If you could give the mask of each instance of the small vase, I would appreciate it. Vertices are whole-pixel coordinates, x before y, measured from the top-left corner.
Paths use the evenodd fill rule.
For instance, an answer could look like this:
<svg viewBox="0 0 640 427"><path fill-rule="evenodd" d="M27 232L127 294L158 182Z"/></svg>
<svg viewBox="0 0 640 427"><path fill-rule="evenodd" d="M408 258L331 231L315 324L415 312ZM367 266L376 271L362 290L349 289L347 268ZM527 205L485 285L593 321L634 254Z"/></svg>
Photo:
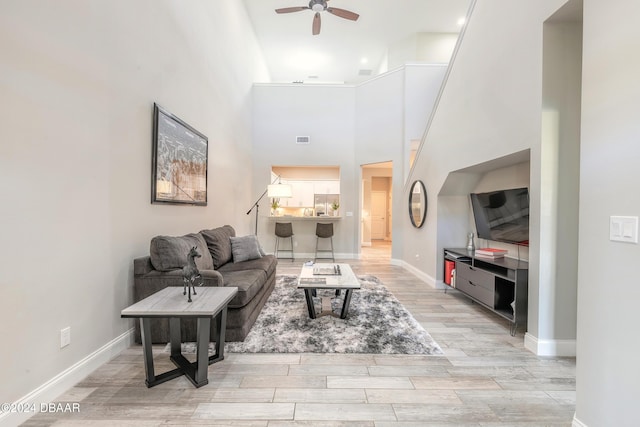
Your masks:
<svg viewBox="0 0 640 427"><path fill-rule="evenodd" d="M473 233L468 233L467 238L468 238L467 245L466 247L467 251L473 251L475 250L474 235Z"/></svg>

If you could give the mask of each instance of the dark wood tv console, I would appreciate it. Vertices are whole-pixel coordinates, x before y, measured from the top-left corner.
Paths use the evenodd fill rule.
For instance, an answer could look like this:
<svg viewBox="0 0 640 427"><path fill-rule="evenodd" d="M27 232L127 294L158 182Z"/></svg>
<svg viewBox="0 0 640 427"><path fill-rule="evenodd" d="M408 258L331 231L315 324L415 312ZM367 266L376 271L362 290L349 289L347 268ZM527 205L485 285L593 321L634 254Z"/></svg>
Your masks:
<svg viewBox="0 0 640 427"><path fill-rule="evenodd" d="M511 322L510 333L513 337L519 325L526 325L527 320L528 272L528 262L506 257L493 259L485 257L476 256L474 251L468 251L463 248L444 248L444 262L451 261L455 263L455 279L449 286L454 288L473 300ZM445 284L450 281L444 280Z"/></svg>

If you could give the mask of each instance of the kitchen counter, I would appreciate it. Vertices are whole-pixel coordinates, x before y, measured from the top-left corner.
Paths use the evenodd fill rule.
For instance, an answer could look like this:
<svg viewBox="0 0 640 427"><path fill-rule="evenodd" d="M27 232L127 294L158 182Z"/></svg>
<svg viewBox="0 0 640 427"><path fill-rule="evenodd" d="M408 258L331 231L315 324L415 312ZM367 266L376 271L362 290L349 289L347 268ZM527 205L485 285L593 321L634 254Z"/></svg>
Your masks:
<svg viewBox="0 0 640 427"><path fill-rule="evenodd" d="M281 216L268 216L269 220L282 221L294 221L292 220L299 221L334 221L343 219L341 216L302 216L285 215Z"/></svg>

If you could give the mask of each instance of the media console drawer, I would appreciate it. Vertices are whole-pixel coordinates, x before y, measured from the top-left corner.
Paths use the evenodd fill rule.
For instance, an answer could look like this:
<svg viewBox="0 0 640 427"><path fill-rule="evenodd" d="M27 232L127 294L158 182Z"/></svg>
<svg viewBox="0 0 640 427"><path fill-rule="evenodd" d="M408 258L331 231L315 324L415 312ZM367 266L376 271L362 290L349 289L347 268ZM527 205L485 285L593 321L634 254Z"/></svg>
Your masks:
<svg viewBox="0 0 640 427"><path fill-rule="evenodd" d="M488 289L473 282L466 278L462 277L463 278L457 277L456 280L456 288L459 290L464 292L470 296L483 303L493 308L494 304L494 289Z"/></svg>
<svg viewBox="0 0 640 427"><path fill-rule="evenodd" d="M482 287L493 292L495 284L495 275L491 273L477 268L465 263L461 262L456 262L456 277L461 277L468 280L474 284Z"/></svg>

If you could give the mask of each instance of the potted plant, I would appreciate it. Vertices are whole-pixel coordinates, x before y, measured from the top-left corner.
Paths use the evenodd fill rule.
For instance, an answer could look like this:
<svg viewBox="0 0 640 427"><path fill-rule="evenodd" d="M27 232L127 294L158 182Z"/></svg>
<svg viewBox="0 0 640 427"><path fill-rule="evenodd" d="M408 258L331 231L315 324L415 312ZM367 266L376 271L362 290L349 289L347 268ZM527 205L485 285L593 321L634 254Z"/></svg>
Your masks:
<svg viewBox="0 0 640 427"><path fill-rule="evenodd" d="M331 205L332 211L333 209L333 214L334 216L338 216L338 210L340 206L339 202L338 201L334 201Z"/></svg>
<svg viewBox="0 0 640 427"><path fill-rule="evenodd" d="M272 199L271 206L272 211L271 212L272 216L275 216L276 214L277 209L280 207L278 199Z"/></svg>

